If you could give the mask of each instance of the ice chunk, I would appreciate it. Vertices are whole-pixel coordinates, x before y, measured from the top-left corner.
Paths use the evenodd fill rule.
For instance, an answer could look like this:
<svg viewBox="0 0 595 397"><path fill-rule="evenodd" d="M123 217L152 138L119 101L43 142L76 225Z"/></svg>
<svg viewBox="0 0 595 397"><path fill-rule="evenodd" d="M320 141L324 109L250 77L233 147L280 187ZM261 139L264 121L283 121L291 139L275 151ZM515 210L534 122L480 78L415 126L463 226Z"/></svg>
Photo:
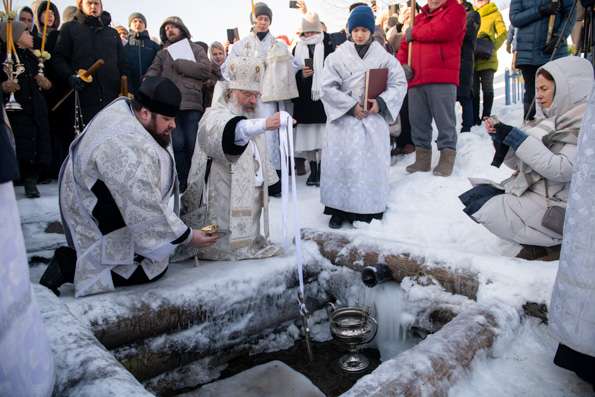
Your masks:
<svg viewBox="0 0 595 397"><path fill-rule="evenodd" d="M217 397L221 396L232 397L276 397L280 396L289 397L324 397L324 395L311 381L301 374L280 361L273 361L268 363L254 367L232 377L213 383L207 385L195 392L184 394L185 397Z"/></svg>

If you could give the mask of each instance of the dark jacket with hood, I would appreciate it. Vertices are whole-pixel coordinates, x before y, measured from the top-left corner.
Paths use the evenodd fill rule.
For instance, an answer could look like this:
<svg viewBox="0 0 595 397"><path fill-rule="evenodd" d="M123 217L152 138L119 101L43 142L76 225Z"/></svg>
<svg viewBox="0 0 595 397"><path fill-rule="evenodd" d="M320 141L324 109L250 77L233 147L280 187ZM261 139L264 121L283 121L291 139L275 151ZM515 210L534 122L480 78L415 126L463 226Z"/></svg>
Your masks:
<svg viewBox="0 0 595 397"><path fill-rule="evenodd" d="M142 81L144 75L151 65L160 49L160 46L151 39L147 30L140 33L131 32L128 38L128 42L124 47L129 73L128 79L129 85L129 90L134 94L138 89Z"/></svg>
<svg viewBox="0 0 595 397"><path fill-rule="evenodd" d="M21 111L8 112L8 116L15 140L17 158L21 164L49 165L51 160L51 148L49 131L48 112L46 101L34 78L38 72L37 59L30 50L17 48L17 52L21 62L25 68L24 72L19 75L17 79L20 89L14 95L16 100L22 107ZM0 81L4 82L8 78L3 69L0 73ZM6 51L3 49L0 62L4 62L6 58ZM4 103L8 101L10 95L4 95Z"/></svg>
<svg viewBox="0 0 595 397"><path fill-rule="evenodd" d="M80 93L81 106L84 122L88 123L96 114L118 96L120 91L120 76L127 74L124 51L120 38L116 30L110 27L111 17L105 10L100 17L87 16L78 10L73 20L64 24L60 31L53 57L53 62L58 78L65 82L80 69L89 69L98 59L103 59L105 64L94 74L92 84L85 84L85 88Z"/></svg>
<svg viewBox="0 0 595 397"><path fill-rule="evenodd" d="M292 99L294 106L294 111L293 116L299 124L311 124L326 123L326 114L321 100L313 101L311 91L313 81L312 77L304 78L301 70L296 73L296 81L299 94L297 98ZM324 36L323 42L324 48L324 58L326 59L329 54L335 51L335 43L331 36L323 32ZM310 59L313 59L314 46L309 46ZM295 47L293 53L295 56ZM317 72L322 74L322 71Z"/></svg>
<svg viewBox="0 0 595 397"><path fill-rule="evenodd" d="M206 53L201 46L190 41L191 36L189 31L180 18L176 17L170 17L165 20L160 29L160 36L165 48L158 52L151 66L146 72L145 76L159 76L168 78L174 82L182 94L182 101L180 105L180 110L196 110L202 112L204 111L202 87L206 80L213 79L217 79L213 65L208 58ZM179 59L174 61L166 47L176 42L170 42L165 33L165 25L172 24L178 27L182 33L182 39L188 39L195 58L197 62Z"/></svg>
<svg viewBox="0 0 595 397"><path fill-rule="evenodd" d="M470 2L465 2L462 4L466 11L466 30L462 45L461 52L460 82L457 93L458 98L469 97L471 93L473 83L475 50L477 35L481 22L481 18L478 12L474 10L473 6Z"/></svg>

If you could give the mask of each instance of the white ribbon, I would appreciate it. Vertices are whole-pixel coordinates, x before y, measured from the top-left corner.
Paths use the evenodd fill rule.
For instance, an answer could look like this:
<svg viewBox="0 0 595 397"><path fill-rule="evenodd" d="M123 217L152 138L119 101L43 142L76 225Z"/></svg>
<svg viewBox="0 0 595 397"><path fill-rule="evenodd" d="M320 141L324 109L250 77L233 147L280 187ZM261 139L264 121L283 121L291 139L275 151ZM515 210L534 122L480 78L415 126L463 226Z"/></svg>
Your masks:
<svg viewBox="0 0 595 397"><path fill-rule="evenodd" d="M295 242L295 258L298 276L301 300L299 299L301 313L306 313L304 301L303 257L302 252L299 219L296 181L295 172L291 172L291 180L289 178L289 169L295 170L294 146L293 137L293 118L285 111L280 112L281 124L279 130L279 137L281 158L282 208L282 234L284 247L287 253L292 242L289 230L289 213L288 209L289 203L289 191L291 182L291 198L294 226L293 235Z"/></svg>

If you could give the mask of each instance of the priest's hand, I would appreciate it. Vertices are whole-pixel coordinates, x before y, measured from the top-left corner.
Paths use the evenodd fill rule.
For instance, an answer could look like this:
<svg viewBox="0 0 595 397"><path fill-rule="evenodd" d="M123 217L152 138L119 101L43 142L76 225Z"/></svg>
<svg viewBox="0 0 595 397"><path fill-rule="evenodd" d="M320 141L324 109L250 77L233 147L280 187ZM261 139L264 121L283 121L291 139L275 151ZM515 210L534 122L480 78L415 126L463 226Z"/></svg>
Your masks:
<svg viewBox="0 0 595 397"><path fill-rule="evenodd" d="M355 117L359 120L361 120L366 117L367 117L367 112L363 110L363 108L359 103L355 105L353 112L354 117Z"/></svg>
<svg viewBox="0 0 595 397"><path fill-rule="evenodd" d="M220 235L217 233L211 234L207 234L199 230L192 230L192 238L190 242L190 245L197 248L207 247L213 245L219 239Z"/></svg>
<svg viewBox="0 0 595 397"><path fill-rule="evenodd" d="M281 124L280 113L278 112L271 116L266 119L266 130L274 130L279 129Z"/></svg>
<svg viewBox="0 0 595 397"><path fill-rule="evenodd" d="M368 109L368 113L379 113L380 109L378 103L379 102L375 99L369 99L368 102L371 106L369 104Z"/></svg>

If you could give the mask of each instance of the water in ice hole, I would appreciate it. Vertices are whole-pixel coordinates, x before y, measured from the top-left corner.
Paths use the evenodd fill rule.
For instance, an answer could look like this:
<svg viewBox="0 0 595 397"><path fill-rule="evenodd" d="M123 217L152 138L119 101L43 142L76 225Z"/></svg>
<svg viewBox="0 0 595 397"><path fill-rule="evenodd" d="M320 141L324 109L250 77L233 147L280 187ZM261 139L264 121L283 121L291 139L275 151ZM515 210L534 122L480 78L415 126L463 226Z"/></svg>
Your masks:
<svg viewBox="0 0 595 397"><path fill-rule="evenodd" d="M379 350L382 361L386 361L396 356L402 352L414 346L419 340L411 336L408 331L414 319L412 315L403 310L403 292L398 283L392 282L387 282L372 288L363 288L362 295L360 301L362 305L371 308L371 312L378 322L378 331L376 336L371 345Z"/></svg>

